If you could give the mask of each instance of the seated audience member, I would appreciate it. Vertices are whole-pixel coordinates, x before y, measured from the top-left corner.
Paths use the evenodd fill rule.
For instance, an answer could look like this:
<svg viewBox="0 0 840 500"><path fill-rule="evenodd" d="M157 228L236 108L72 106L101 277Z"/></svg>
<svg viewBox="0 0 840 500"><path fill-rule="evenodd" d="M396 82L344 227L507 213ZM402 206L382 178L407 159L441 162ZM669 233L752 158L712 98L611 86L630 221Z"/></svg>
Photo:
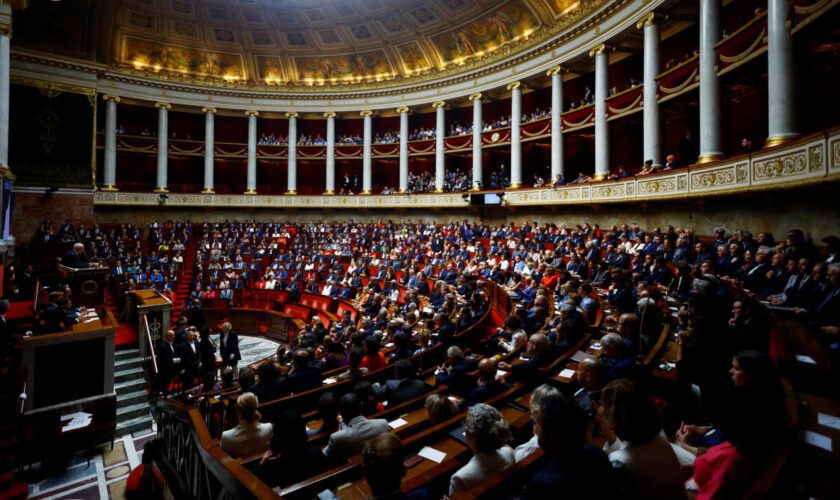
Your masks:
<svg viewBox="0 0 840 500"><path fill-rule="evenodd" d="M549 456L549 462L526 482L524 492L517 498L528 499L542 499L560 496L567 498L620 498L615 473L606 455L596 447L585 442L587 421L585 415L573 402L568 400L556 389L543 386L537 389L547 388L535 404L532 398L531 407L531 416L534 426L534 432L540 448Z"/></svg>
<svg viewBox="0 0 840 500"><path fill-rule="evenodd" d="M400 500L427 500L432 497L424 490L414 490L405 495L401 490L402 481L407 472L404 462L405 455L404 448L399 438L391 432L378 435L366 442L362 452L365 478L374 499Z"/></svg>
<svg viewBox="0 0 840 500"><path fill-rule="evenodd" d="M621 336L615 333L608 333L601 338L601 343L603 347L602 359L606 368L606 380L611 381L623 378L631 378L635 376L636 372L635 366L636 360L636 356L629 352L624 340Z"/></svg>
<svg viewBox="0 0 840 500"><path fill-rule="evenodd" d="M453 474L450 480L449 495L453 494L457 491L465 491L479 484L511 466L515 463L514 450L507 444L511 438L511 431L509 425L497 409L483 403L479 403L469 408L464 423L466 442L473 452L473 456L467 464Z"/></svg>
<svg viewBox="0 0 840 500"><path fill-rule="evenodd" d="M273 424L260 422L261 415L258 410L259 401L253 393L245 392L236 399L236 406L239 419L237 426L222 433L220 447L233 458L243 458L265 452L269 449L273 432Z"/></svg>
<svg viewBox="0 0 840 500"><path fill-rule="evenodd" d="M540 403L543 398L547 396L555 396L559 395L559 390L547 384L543 384L532 391L529 406L531 420L535 422L537 417L536 414L540 409ZM540 448L538 440L537 430L534 426L534 434L529 440L515 448L515 456L516 462L520 462Z"/></svg>
<svg viewBox="0 0 840 500"><path fill-rule="evenodd" d="M468 373L477 369L477 363L475 360L466 358L461 348L454 346L450 346L447 350L447 357L443 365L438 368L436 372L437 386L445 385L453 392L462 396L467 396L475 385L475 381Z"/></svg>
<svg viewBox="0 0 840 500"><path fill-rule="evenodd" d="M323 457L318 447L308 445L305 425L299 414L293 411L286 411L281 413L274 423L274 429L270 444L270 448L263 456L254 472L256 476L269 486L273 487L279 484L291 484L311 476L321 470L324 462Z"/></svg>
<svg viewBox="0 0 840 500"><path fill-rule="evenodd" d="M376 419L370 420L362 415L363 404L360 398L354 393L349 393L342 396L339 401L339 408L342 421L347 425L346 429L339 430L330 435L328 444L322 451L326 457L338 459L346 459L359 453L366 441L380 434L391 431L386 419Z"/></svg>
<svg viewBox="0 0 840 500"><path fill-rule="evenodd" d="M285 393L298 393L321 386L322 382L321 371L310 363L310 357L306 349L299 349L294 352L291 371L287 375L283 385L283 389Z"/></svg>
<svg viewBox="0 0 840 500"><path fill-rule="evenodd" d="M353 391L359 398L362 402L362 415L367 416L372 415L384 411L384 406L375 396L373 385L368 380L362 380L355 384Z"/></svg>
<svg viewBox="0 0 840 500"><path fill-rule="evenodd" d="M395 363L394 367L395 375L395 379L387 380L383 385L377 384L374 385L374 392L379 399L388 402L388 406L392 407L420 397L427 392L427 385L422 381L416 379L416 371L411 360L407 359L401 359Z"/></svg>
<svg viewBox="0 0 840 500"><path fill-rule="evenodd" d="M499 362L499 369L511 372L508 376L508 381L521 381L527 383L535 383L541 374L539 368L548 365L552 360L549 341L545 335L539 333L535 333L529 338L526 353L528 360L511 364L506 362Z"/></svg>
<svg viewBox="0 0 840 500"><path fill-rule="evenodd" d="M502 393L511 388L511 385L503 381L497 380L497 361L492 357L483 359L479 362L478 369L478 378L477 387L470 392L468 399L470 403L474 403L483 402Z"/></svg>
<svg viewBox="0 0 840 500"><path fill-rule="evenodd" d="M308 429L307 432L310 435L325 433L332 433L340 429L338 399L334 392L328 391L320 396L317 403L317 415L322 423L320 428L316 429Z"/></svg>
<svg viewBox="0 0 840 500"><path fill-rule="evenodd" d="M247 389L251 392L260 400L265 402L280 398L285 394L282 381L279 377L278 369L274 363L266 362L257 367L258 382Z"/></svg>
<svg viewBox="0 0 840 500"><path fill-rule="evenodd" d="M720 431L723 441L702 452L695 462L693 479L697 487L697 498L741 498L745 496L760 472L788 442L791 428L795 422L796 410L793 396L786 398L784 389L772 360L766 354L753 351L746 351L735 354L730 371L734 388L730 406L720 417ZM683 443L693 435L699 437L699 427L677 436Z"/></svg>
<svg viewBox="0 0 840 500"><path fill-rule="evenodd" d="M365 349L365 355L361 362L360 367L373 371L378 369L386 365L387 361L384 355L381 351L380 341L374 334L365 339L364 343Z"/></svg>
<svg viewBox="0 0 840 500"><path fill-rule="evenodd" d="M591 357L586 357L578 365L576 371L576 378L581 391L585 391L589 398L594 403L599 404L601 400L601 392L606 383L606 368L603 361L599 358Z"/></svg>
<svg viewBox="0 0 840 500"><path fill-rule="evenodd" d="M360 366L364 357L364 352L360 349L352 349L349 353L349 365L348 369L337 377L339 381L350 380L358 380L370 371L367 367Z"/></svg>
<svg viewBox="0 0 840 500"><path fill-rule="evenodd" d="M427 411L430 423L433 425L450 419L458 413L458 405L449 397L441 393L434 393L427 397L425 403L425 407Z"/></svg>
<svg viewBox="0 0 840 500"><path fill-rule="evenodd" d="M662 434L661 418L652 397L637 383L624 379L620 379L609 383L603 390L602 420L622 443L618 449L609 453L609 460L626 475L626 493L629 498L668 499L686 498L680 463L671 445Z"/></svg>

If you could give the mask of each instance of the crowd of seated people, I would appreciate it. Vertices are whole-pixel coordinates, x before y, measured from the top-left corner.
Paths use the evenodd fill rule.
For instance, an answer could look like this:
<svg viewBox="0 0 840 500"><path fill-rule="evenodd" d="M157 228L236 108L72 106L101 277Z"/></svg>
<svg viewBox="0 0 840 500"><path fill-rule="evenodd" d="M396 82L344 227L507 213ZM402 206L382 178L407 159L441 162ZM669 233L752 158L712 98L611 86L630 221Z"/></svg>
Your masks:
<svg viewBox="0 0 840 500"><path fill-rule="evenodd" d="M541 450L550 460L527 483L526 496L535 497L558 482L582 489L581 477L616 477L610 487L629 497L685 497L684 480L694 477L690 487L709 498L744 492L778 449L784 447L795 417L786 412L787 396L774 370L768 315L755 299L765 299L801 319L828 347L840 328L840 268L837 238L827 237L821 253L796 229L777 243L770 234L719 230L710 241L696 236L691 230L671 227L645 230L635 223L603 229L590 223L572 227L531 223L488 226L463 222L444 225L379 223L305 224L208 223L192 227L198 247L196 274L209 283L214 271L235 270L243 286L307 287L314 284L304 275L315 272L325 287L311 286L308 291L346 298L356 305L360 317L352 321L349 314L327 326L316 320L304 327L296 344L281 350L272 362L239 370L238 389L264 403L324 386L327 370L356 387L342 397L325 391L317 407L328 437L322 452L326 458L348 457L363 451L366 440L390 433L387 422L374 417L394 402L426 399L430 422L443 422L466 410L467 444L475 456L464 468L451 476L450 492L467 489L514 464L521 458L507 445L523 445L522 452ZM542 381L547 367L587 338L599 309L608 309L616 325L598 333L600 356L580 361L575 384L531 400L534 439L528 445L511 439L498 412L482 405L515 384L534 387ZM213 382L219 362L205 329L188 321L178 325L185 333L168 335L159 357L191 385L218 390ZM676 367L684 394L671 400L666 420L653 400L642 360L654 347L665 323L676 330L682 357ZM464 331L488 310L487 282L505 287L516 302L499 333L472 352L454 344L455 332ZM445 346L446 360L433 373L434 385L446 388L447 394L425 396L431 388L417 376L416 356L437 345ZM283 454L245 404L242 428L259 437L259 453ZM221 355L229 381L236 366L228 325ZM367 375L383 370L394 374L376 385L368 382ZM569 422L561 428L542 422ZM755 295L735 295L745 288ZM399 287L409 288L400 299Z"/></svg>

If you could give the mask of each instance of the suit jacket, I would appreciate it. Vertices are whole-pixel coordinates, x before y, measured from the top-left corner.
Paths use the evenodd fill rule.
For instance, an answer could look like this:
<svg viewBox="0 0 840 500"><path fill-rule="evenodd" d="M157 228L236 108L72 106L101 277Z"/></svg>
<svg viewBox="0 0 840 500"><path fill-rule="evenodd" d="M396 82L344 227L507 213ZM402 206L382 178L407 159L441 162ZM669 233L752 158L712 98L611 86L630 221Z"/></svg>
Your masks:
<svg viewBox="0 0 840 500"><path fill-rule="evenodd" d="M470 394L476 383L475 379L469 375L469 372L476 370L478 363L472 359L466 359L454 365L448 372L437 373L436 377L438 385L447 385L450 390L462 396L466 396Z"/></svg>
<svg viewBox="0 0 840 500"><path fill-rule="evenodd" d="M327 457L346 458L356 455L360 453L366 441L391 430L387 420L383 419L368 419L363 416L355 416L349 423L346 429L340 430L335 432L330 436L329 441L323 452Z"/></svg>
<svg viewBox="0 0 840 500"><path fill-rule="evenodd" d="M62 258L62 264L69 267L76 268L85 268L89 267L89 263L87 259L78 254L72 249L66 252Z"/></svg>
<svg viewBox="0 0 840 500"><path fill-rule="evenodd" d="M216 348L212 341L208 338L199 341L199 353L201 369L203 371L215 371L216 367Z"/></svg>
<svg viewBox="0 0 840 500"><path fill-rule="evenodd" d="M484 384L478 386L470 392L468 400L472 403L476 403L483 402L511 388L511 385L505 382L502 382L495 379Z"/></svg>
<svg viewBox="0 0 840 500"><path fill-rule="evenodd" d="M428 283L425 279L421 280L418 280L416 287L416 290L419 294L428 296L430 292L430 289Z"/></svg>
<svg viewBox="0 0 840 500"><path fill-rule="evenodd" d="M321 372L314 368L307 368L303 370L294 370L287 375L284 385L285 392L290 393L298 393L321 386L322 384Z"/></svg>
<svg viewBox="0 0 840 500"><path fill-rule="evenodd" d="M238 345L239 344L238 335L235 331L231 331L225 337L224 333L220 335L220 346L221 356L225 365L235 365L241 358L241 356Z"/></svg>
<svg viewBox="0 0 840 500"><path fill-rule="evenodd" d="M539 499L555 497L560 490L570 498L584 498L591 497L593 492L592 486L598 484L598 496L605 498L614 498L618 496L616 474L607 456L599 449L587 443L581 451L573 453L566 452L563 457L552 458L548 464L527 481L525 489L519 498L524 499Z"/></svg>
<svg viewBox="0 0 840 500"><path fill-rule="evenodd" d="M176 355L181 358L181 367L193 378L199 369L200 361L200 348L197 342L193 351L193 347L188 342L185 342L176 348Z"/></svg>
<svg viewBox="0 0 840 500"><path fill-rule="evenodd" d="M174 343L171 344L161 340L156 351L156 357L158 365L158 370L161 377L171 377L179 373L181 369L180 359L177 363L174 358L178 358L177 349Z"/></svg>
<svg viewBox="0 0 840 500"><path fill-rule="evenodd" d="M380 388L377 395L383 400L387 400L389 408L423 396L427 391L427 386L423 381L415 379L405 379L401 380L393 379L385 382Z"/></svg>

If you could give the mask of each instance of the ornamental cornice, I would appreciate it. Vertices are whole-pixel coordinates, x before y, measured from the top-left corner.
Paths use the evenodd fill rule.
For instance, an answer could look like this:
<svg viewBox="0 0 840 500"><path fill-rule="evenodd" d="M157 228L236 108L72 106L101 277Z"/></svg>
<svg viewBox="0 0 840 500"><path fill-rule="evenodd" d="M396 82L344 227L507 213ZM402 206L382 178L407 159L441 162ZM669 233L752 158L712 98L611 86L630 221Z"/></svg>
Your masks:
<svg viewBox="0 0 840 500"><path fill-rule="evenodd" d="M616 32L619 26L638 19L637 11L654 8L665 0L621 0L611 1L589 0L593 10L567 24L560 23L551 29L544 27L531 35L527 50L514 50L509 46L499 50L499 55L478 60L472 59L439 72L406 78L399 82L392 81L372 82L363 86L343 85L305 86L252 84L191 78L180 75L148 74L140 70L105 66L77 61L55 60L47 54L15 51L13 59L58 67L70 70L96 74L99 88L119 88L122 84L160 90L161 94L169 92L181 92L192 95L222 96L234 99L306 101L371 100L394 96L403 101L406 93L420 93L430 90L437 90L439 95L446 91L446 87L453 87L452 97L456 97L454 87L465 82L475 82L497 75L504 81L506 71L540 56L549 55L554 61L575 55L582 47L565 45L590 32L597 40L606 36L605 29ZM625 17L615 19L614 26L606 28L604 23L627 10ZM529 72L536 74L545 72L545 65L541 62ZM484 84L488 88L506 85L510 80L488 85ZM394 106L392 101L375 105L383 108ZM140 99L143 92L130 92L127 88L125 94L133 94ZM520 74L517 79L530 75ZM489 61L497 56L498 61Z"/></svg>

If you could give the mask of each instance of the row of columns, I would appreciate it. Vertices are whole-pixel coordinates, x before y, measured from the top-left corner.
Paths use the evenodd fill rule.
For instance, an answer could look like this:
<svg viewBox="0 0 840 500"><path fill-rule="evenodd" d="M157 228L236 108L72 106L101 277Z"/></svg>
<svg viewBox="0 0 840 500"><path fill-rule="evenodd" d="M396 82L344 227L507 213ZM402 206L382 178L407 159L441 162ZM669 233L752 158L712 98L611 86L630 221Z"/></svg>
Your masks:
<svg viewBox="0 0 840 500"><path fill-rule="evenodd" d="M795 118L794 98L793 43L787 19L789 6L788 0L768 0L768 92L769 96L768 145L773 145L798 135ZM711 162L723 156L720 85L717 74L715 46L721 37L720 0L700 0L699 72L700 76L700 153L698 163ZM644 34L643 107L643 148L645 160L652 160L655 167L662 164L661 122L657 93L657 77L660 72L660 30L655 13L648 13L636 25ZM610 48L602 44L589 51L595 65L595 179L600 180L609 175L610 157L607 112L609 58ZM562 124L563 68L557 66L546 72L551 79L551 176L564 175ZM511 188L522 186L521 125L521 83L515 81L506 87L511 93ZM116 151L116 114L119 97L106 95L106 125L104 163L104 189L115 189ZM8 154L8 106L2 103L8 101L8 37L0 34L0 164L6 165ZM469 95L473 108L472 189L481 189L483 176L482 151L482 93ZM172 107L166 103L155 103L158 110L157 192L167 192L168 111ZM436 113L435 191L443 191L445 175L445 101L433 102ZM400 118L399 169L399 190L404 193L408 188L409 107L397 108ZM248 110L247 194L256 194L257 123L258 111ZM205 139L204 192L213 193L214 123L215 108L203 108L206 118ZM372 185L372 110L361 111L363 119L363 194L370 194ZM289 121L288 144L288 194L297 194L297 113L291 112L285 114ZM326 173L325 194L335 194L335 112L323 114L327 122Z"/></svg>

